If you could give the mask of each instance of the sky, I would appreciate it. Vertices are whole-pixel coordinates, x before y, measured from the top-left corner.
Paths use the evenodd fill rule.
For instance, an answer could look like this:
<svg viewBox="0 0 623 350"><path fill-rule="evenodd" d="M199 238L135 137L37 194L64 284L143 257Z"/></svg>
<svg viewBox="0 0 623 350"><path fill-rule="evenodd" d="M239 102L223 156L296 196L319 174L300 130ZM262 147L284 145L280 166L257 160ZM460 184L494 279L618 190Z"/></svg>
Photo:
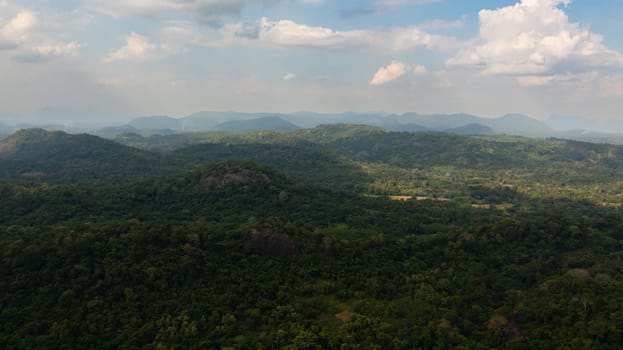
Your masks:
<svg viewBox="0 0 623 350"><path fill-rule="evenodd" d="M300 111L330 112L441 113L468 113L493 117L509 113L522 113L541 119L553 114L583 116L599 119L623 119L623 1L611 0L200 0L0 0L0 115L21 115L40 110L69 110L91 115L161 115L182 116L199 111L289 112Z"/></svg>

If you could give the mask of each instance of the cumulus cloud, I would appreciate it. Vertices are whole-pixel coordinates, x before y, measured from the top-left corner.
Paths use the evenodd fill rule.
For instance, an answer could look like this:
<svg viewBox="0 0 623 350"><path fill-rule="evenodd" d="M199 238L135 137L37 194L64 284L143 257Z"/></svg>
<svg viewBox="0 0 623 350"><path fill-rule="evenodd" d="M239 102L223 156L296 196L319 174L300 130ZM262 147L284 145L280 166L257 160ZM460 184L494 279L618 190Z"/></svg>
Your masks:
<svg viewBox="0 0 623 350"><path fill-rule="evenodd" d="M389 65L380 68L374 75L371 81L370 80L370 85L383 85L396 80L405 75L408 69L407 65L401 62L397 61L392 61Z"/></svg>
<svg viewBox="0 0 623 350"><path fill-rule="evenodd" d="M428 74L428 70L425 66L421 65L415 65L411 67L411 71L412 70L414 74L419 75L424 75Z"/></svg>
<svg viewBox="0 0 623 350"><path fill-rule="evenodd" d="M49 42L35 46L26 51L20 53L15 56L14 59L20 62L27 63L37 63L49 60L56 57L68 57L77 55L78 51L82 45L74 41L69 43L61 42Z"/></svg>
<svg viewBox="0 0 623 350"><path fill-rule="evenodd" d="M558 75L574 73L578 74L596 69L623 67L623 57L620 53L610 50L603 44L601 36L592 32L578 23L572 23L560 6L570 4L571 0L522 0L514 5L494 10L483 10L479 12L480 32L477 44L460 52L447 61L447 65L453 67L476 67L485 74L494 75L508 75L521 76L518 80L522 85L532 86L544 85L556 80Z"/></svg>
<svg viewBox="0 0 623 350"><path fill-rule="evenodd" d="M388 84L389 83L395 81L408 74L419 75L419 76L426 75L430 72L428 70L425 66L416 64L417 65L408 65L402 62L395 60L393 60L389 65L379 68L369 83L371 85L375 86Z"/></svg>
<svg viewBox="0 0 623 350"><path fill-rule="evenodd" d="M58 57L66 57L76 55L81 46L78 42L74 41L66 42L57 40L51 37L51 32L49 29L53 24L39 19L41 18L34 12L29 10L18 10L11 18L3 23L0 17L0 50L13 50L17 53L12 57L19 62L35 63Z"/></svg>
<svg viewBox="0 0 623 350"><path fill-rule="evenodd" d="M174 13L185 13L193 16L203 23L216 27L222 26L222 16L239 15L243 8L250 5L259 5L266 6L278 3L282 0L174 0L87 0L87 5L95 10L106 13L113 16L119 17L127 15L152 16L165 16Z"/></svg>
<svg viewBox="0 0 623 350"><path fill-rule="evenodd" d="M260 24L259 39L264 42L273 44L279 46L321 47L345 48L350 47L367 46L374 40L368 31L363 30L343 31L335 31L329 28L299 24L290 20L271 21L266 18L262 18Z"/></svg>
<svg viewBox="0 0 623 350"><path fill-rule="evenodd" d="M22 43L26 42L32 35L34 30L39 22L37 17L32 11L20 11L4 25L0 25L0 42L5 42L9 46L15 47Z"/></svg>
<svg viewBox="0 0 623 350"><path fill-rule="evenodd" d="M125 39L126 43L125 46L111 52L103 59L104 63L110 63L118 61L143 61L149 59L160 58L172 54L178 53L184 50L184 48L180 46L172 46L165 44L156 44L151 42L149 38L132 32ZM175 29L167 28L170 29L175 33Z"/></svg>
<svg viewBox="0 0 623 350"><path fill-rule="evenodd" d="M257 39L264 44L285 47L301 47L343 50L365 49L406 50L421 47L431 50L445 50L459 45L456 39L452 37L430 34L416 27L400 27L384 30L358 30L338 31L326 27L305 25L289 20L272 21L266 18L262 18L257 33Z"/></svg>
<svg viewBox="0 0 623 350"><path fill-rule="evenodd" d="M295 74L292 73L288 73L284 75L283 78L284 81L288 81L292 80L296 77Z"/></svg>

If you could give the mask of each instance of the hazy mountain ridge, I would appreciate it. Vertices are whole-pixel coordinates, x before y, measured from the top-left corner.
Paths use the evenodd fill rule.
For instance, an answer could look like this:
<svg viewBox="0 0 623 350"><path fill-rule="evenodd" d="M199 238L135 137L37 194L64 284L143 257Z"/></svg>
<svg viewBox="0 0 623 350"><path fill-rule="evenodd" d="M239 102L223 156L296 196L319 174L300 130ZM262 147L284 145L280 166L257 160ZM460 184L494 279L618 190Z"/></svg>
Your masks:
<svg viewBox="0 0 623 350"><path fill-rule="evenodd" d="M261 117L261 118L246 120L234 120L221 123L213 128L218 131L239 132L258 131L265 130L281 132L297 130L299 127L279 117Z"/></svg>
<svg viewBox="0 0 623 350"><path fill-rule="evenodd" d="M455 114L437 114L427 115L414 113L396 114L370 113L356 113L352 112L333 114L306 112L298 112L287 114L220 112L201 112L179 119L168 118L165 123L161 117L150 117L136 119L143 124L145 130L171 129L180 132L222 130L219 125L235 121L244 124L260 123L267 118L277 118L301 128L312 128L322 124L335 124L339 123L368 125L380 127L392 131L404 131L408 132L431 131L475 135L502 134L532 137L568 137L573 139L584 140L585 130L568 131L563 128L558 123L537 120L525 115L517 114L509 114L496 118L487 118L463 113ZM608 138L596 132L594 132L591 141L602 138L612 142L612 137ZM239 127L227 131L240 131L259 130L260 128ZM284 131L277 127L273 127L268 123L262 129L277 131ZM136 120L129 124L136 126ZM590 123L585 124L589 127Z"/></svg>
<svg viewBox="0 0 623 350"><path fill-rule="evenodd" d="M590 142L623 144L623 123L615 120L593 120L589 118L552 115L549 119L542 121L520 114L508 114L495 118L487 118L464 113L450 114L427 114L409 113L399 114L346 112L342 113L325 113L305 112L283 113L250 113L229 111L219 112L203 111L179 118L167 116L146 116L133 119L126 123L109 124L105 127L94 127L98 123L87 124L82 117L79 122L49 124L49 118L40 119L44 122L36 124L8 123L0 124L0 139L18 129L38 127L48 130L61 130L73 133L87 132L102 137L113 138L119 135L133 133L143 136L164 135L187 132L226 131L240 132L261 130L274 131L288 131L297 128L311 128L324 124L359 124L380 127L390 131L413 132L443 132L464 135L480 135L501 134L543 138L548 137L565 138Z"/></svg>

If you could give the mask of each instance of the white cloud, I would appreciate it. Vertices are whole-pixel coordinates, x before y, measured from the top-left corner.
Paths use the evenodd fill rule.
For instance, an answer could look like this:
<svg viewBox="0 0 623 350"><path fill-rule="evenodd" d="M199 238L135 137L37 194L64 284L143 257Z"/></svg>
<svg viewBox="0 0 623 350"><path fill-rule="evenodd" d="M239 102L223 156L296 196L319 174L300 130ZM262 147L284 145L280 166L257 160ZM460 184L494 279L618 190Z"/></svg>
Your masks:
<svg viewBox="0 0 623 350"><path fill-rule="evenodd" d="M414 74L419 75L424 75L428 74L428 70L425 66L421 65L415 65L411 67L411 71L412 70Z"/></svg>
<svg viewBox="0 0 623 350"><path fill-rule="evenodd" d="M81 46L81 45L74 41L68 43L64 43L52 42L40 45L35 47L35 51L44 56L74 56Z"/></svg>
<svg viewBox="0 0 623 350"><path fill-rule="evenodd" d="M425 66L417 64L413 65L408 65L402 62L395 60L393 60L389 65L379 68L369 83L369 84L374 86L383 85L395 81L408 74L420 76L429 75L429 70Z"/></svg>
<svg viewBox="0 0 623 350"><path fill-rule="evenodd" d="M155 44L151 42L148 37L134 33L134 32L125 37L126 45L108 54L104 59L104 63L109 63L119 61L140 61L149 59L162 57L173 53L177 53L182 49L164 44Z"/></svg>
<svg viewBox="0 0 623 350"><path fill-rule="evenodd" d="M319 47L334 48L359 47L370 45L374 39L368 31L362 30L345 31L341 32L324 27L317 27L300 24L289 20L271 21L263 17L261 21L259 35L259 40L263 42L281 46Z"/></svg>
<svg viewBox="0 0 623 350"><path fill-rule="evenodd" d="M481 70L484 74L526 76L518 81L523 85L542 85L557 80L549 77L560 74L580 73L599 68L623 67L623 56L619 53L608 49L602 42L602 37L577 23L570 22L568 17L559 6L570 4L570 0L522 0L514 5L494 10L483 10L479 12L480 26L480 34L477 44L461 52L447 61L449 67L475 67Z"/></svg>
<svg viewBox="0 0 623 350"><path fill-rule="evenodd" d="M407 65L401 62L397 61L392 61L388 66L382 67L375 73L372 79L369 84L375 86L379 85L383 85L396 80L403 76L407 73L408 69Z"/></svg>
<svg viewBox="0 0 623 350"><path fill-rule="evenodd" d="M288 81L292 80L296 77L295 74L292 73L288 73L284 75L283 78L284 81Z"/></svg>
<svg viewBox="0 0 623 350"><path fill-rule="evenodd" d="M77 41L60 41L53 38L55 31L50 29L58 24L46 18L42 20L39 15L31 10L21 10L15 10L13 17L4 22L0 19L0 50L11 50L15 52L13 59L22 62L34 63L44 61L56 57L67 57L76 55L81 46Z"/></svg>
<svg viewBox="0 0 623 350"><path fill-rule="evenodd" d="M413 49L421 47L431 50L444 50L458 46L457 39L450 37L430 34L416 27L399 27L386 30L359 30L337 31L326 27L305 25L289 20L272 21L263 17L257 32L257 38L261 44L284 47L300 47L342 50L376 50L380 49L396 51ZM225 35L231 38L236 37L242 37L233 31L238 27L232 26L226 28Z"/></svg>
<svg viewBox="0 0 623 350"><path fill-rule="evenodd" d="M37 17L33 12L24 10L18 13L4 25L0 25L0 40L8 43L12 43L15 45L25 42L33 35L33 32L39 21Z"/></svg>

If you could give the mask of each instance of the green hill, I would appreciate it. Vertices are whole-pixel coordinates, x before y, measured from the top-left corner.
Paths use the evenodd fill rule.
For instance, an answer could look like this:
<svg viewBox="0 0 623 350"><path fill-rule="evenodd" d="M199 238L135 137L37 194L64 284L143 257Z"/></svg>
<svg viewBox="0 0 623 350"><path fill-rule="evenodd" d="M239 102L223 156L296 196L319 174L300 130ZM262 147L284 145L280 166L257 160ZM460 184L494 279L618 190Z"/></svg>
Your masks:
<svg viewBox="0 0 623 350"><path fill-rule="evenodd" d="M69 182L88 180L117 180L148 175L156 167L163 169L160 165L161 159L158 155L148 152L125 146L93 136L84 134L73 135L58 131L50 132L40 129L25 129L17 132L0 142L0 177L6 180L27 181Z"/></svg>
<svg viewBox="0 0 623 350"><path fill-rule="evenodd" d="M495 192L497 188L507 187L530 197L548 197L586 199L599 203L614 204L623 203L623 184L620 180L623 175L623 146L597 144L557 139L531 139L522 137L489 135L470 137L443 133L419 132L415 133L399 132L387 132L380 128L358 125L335 124L283 133L268 132L236 133L222 133L216 132L183 134L145 138L135 136L119 138L119 142L136 147L167 153L204 142L234 145L265 144L311 149L343 158L365 175L353 177L353 182L359 182L346 188L359 188L365 193L389 195L401 195L443 198L471 198L469 187L488 188ZM236 157L222 157L218 159L231 159ZM279 168L285 172L292 169Z"/></svg>
<svg viewBox="0 0 623 350"><path fill-rule="evenodd" d="M362 190L361 185L369 181L366 175L359 166L346 158L337 155L329 151L310 147L279 144L265 144L252 143L248 144L201 144L180 149L167 156L185 164L208 164L237 159L250 160L271 167L291 176L311 183L323 185L330 188L356 190Z"/></svg>

